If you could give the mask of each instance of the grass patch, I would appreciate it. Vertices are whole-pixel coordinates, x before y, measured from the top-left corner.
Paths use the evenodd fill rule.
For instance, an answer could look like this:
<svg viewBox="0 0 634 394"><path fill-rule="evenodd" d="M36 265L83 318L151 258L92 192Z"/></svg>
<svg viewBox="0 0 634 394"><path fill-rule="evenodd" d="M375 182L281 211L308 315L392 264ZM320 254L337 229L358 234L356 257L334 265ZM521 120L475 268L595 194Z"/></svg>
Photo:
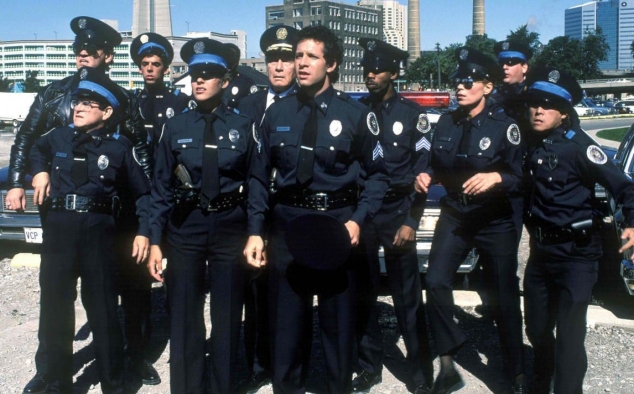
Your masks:
<svg viewBox="0 0 634 394"><path fill-rule="evenodd" d="M605 129L596 133L597 137L618 142L622 141L625 134L629 129L631 127L622 127L620 128Z"/></svg>

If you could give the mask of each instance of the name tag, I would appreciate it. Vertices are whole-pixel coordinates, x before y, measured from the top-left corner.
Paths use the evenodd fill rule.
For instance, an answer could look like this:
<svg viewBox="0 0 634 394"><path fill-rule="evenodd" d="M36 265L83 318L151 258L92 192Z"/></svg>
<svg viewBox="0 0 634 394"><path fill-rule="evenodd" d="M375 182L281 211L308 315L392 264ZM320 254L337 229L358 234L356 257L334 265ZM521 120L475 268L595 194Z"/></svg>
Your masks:
<svg viewBox="0 0 634 394"><path fill-rule="evenodd" d="M61 152L56 152L55 156L58 157L62 158L66 158L67 157L67 153Z"/></svg>
<svg viewBox="0 0 634 394"><path fill-rule="evenodd" d="M190 143L194 140L192 139L180 139L176 142L180 144L183 143Z"/></svg>
<svg viewBox="0 0 634 394"><path fill-rule="evenodd" d="M282 127L277 127L276 130L278 132L286 132L290 131L290 127L286 126Z"/></svg>

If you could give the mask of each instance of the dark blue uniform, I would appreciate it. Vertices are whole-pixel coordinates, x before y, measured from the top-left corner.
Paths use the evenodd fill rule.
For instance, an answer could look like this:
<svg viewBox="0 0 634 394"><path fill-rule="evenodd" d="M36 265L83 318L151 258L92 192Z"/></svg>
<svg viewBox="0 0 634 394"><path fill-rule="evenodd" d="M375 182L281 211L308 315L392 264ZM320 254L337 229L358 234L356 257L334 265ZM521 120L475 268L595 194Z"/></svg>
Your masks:
<svg viewBox="0 0 634 394"><path fill-rule="evenodd" d="M619 201L623 203L623 211L629 227L634 227L634 185L613 163L586 133L558 128L541 137L540 143L530 147L527 165L531 175L531 182L528 195L526 225L531 237L531 249L524 279L524 292L526 331L528 337L535 349L535 370L536 388L530 392L547 393L553 373L555 374L554 389L556 393L582 393L583 380L587 367L587 359L584 345L586 330L586 315L593 287L597 280L598 262L602 254L601 239L598 227L600 219L594 216L592 199L595 183L601 184ZM557 325L556 340L552 329Z"/></svg>
<svg viewBox="0 0 634 394"><path fill-rule="evenodd" d="M138 101L141 114L143 118L148 137L148 145L155 149L163 131L163 127L170 118L183 112L188 106L190 99L187 95L177 90L162 86L155 92L148 92L147 89L136 89L134 93Z"/></svg>
<svg viewBox="0 0 634 394"><path fill-rule="evenodd" d="M296 179L303 129L311 111L310 107L300 102L299 94L285 98L268 108L259 132L254 137L259 142L249 190L249 234L264 236L265 215L269 214L268 252L270 283L270 326L274 391L282 393L303 393L311 351L312 332L312 302L314 291L296 287L290 274L296 266L285 242L285 226L295 217L322 209L343 223L352 220L362 226L379 210L388 182L382 157L383 150L375 135L380 133L375 115L344 93L330 87L316 97L318 123L312 180L304 187L298 186ZM354 252L347 262L331 275L332 282L324 285L329 288L317 292L319 299L318 309L322 342L327 363L327 391L334 393L350 392L353 362L352 355L354 340L353 326L354 322ZM276 204L269 206L268 191L269 175L272 168L277 168L277 183ZM359 178L363 177L365 186L356 203L355 192ZM335 277L342 280L337 286Z"/></svg>
<svg viewBox="0 0 634 394"><path fill-rule="evenodd" d="M430 385L433 380L433 358L430 353L428 335L415 240L402 246L394 246L393 242L399 228L405 225L417 230L424 208L426 195L415 193L413 187L415 176L427 168L431 143L430 127L424 111L419 105L396 94L387 100L377 103L363 101L375 111L381 127L380 141L384 151L385 162L391 182L380 210L372 220L362 227L361 241L369 263L360 267L359 295L359 317L357 324L359 367L372 374L382 373L382 346L381 331L378 320L379 310L376 302L380 285L379 247L383 245L390 292L393 298L398 323L406 346L409 369L414 386Z"/></svg>
<svg viewBox="0 0 634 394"><path fill-rule="evenodd" d="M82 300L94 338L94 345L102 391L108 393L123 392L123 340L117 314L117 267L114 254L115 218L118 207L118 188L124 187L131 191L137 202L136 214L139 219L138 235L148 236L148 204L150 187L148 179L133 156L131 142L122 136L109 134L104 128L88 133L79 133L70 127L60 127L46 134L36 141L30 155L32 173L50 172L50 197L43 215L43 238L40 283L42 290L42 315L47 325L44 331L47 342L49 392L72 393L74 317L77 278L81 276ZM85 143L88 182L77 188L70 177L74 160L73 148Z"/></svg>
<svg viewBox="0 0 634 394"><path fill-rule="evenodd" d="M167 246L168 268L164 276L169 290L168 299L171 319L170 354L171 391L175 393L205 393L205 329L203 312L205 301L205 269L211 279L211 319L213 328L211 334L212 355L211 356L213 393L231 393L232 373L237 354L247 265L242 254L246 239L247 214L244 199L246 192L246 180L250 173L251 161L256 145L253 135L253 123L248 118L220 105L213 113L216 117L212 125L217 144L220 194L205 209L195 200L192 205L179 206L175 196L174 170L178 164L184 165L191 177L194 191L199 191L203 182L203 150L209 148L204 146L203 140L206 123L205 115L196 110L179 115L167 122L155 157L156 168L152 190L151 245L161 245L163 237Z"/></svg>
<svg viewBox="0 0 634 394"><path fill-rule="evenodd" d="M470 249L477 247L483 262L491 265L491 303L496 316L499 335L506 364L512 377L525 373L522 349L522 319L519 302L519 285L517 275L517 238L510 198L521 191L522 167L521 136L516 124L502 112L492 112L489 106L469 121L460 109L451 113L442 115L437 125L432 145L431 170L433 181L443 184L448 194L441 199L441 214L435 229L426 280L428 317L439 355L454 354L466 340L466 336L453 319L454 306L452 292L452 285L455 273ZM473 196L462 194L462 184L476 173L498 172L502 178L502 182L484 193Z"/></svg>

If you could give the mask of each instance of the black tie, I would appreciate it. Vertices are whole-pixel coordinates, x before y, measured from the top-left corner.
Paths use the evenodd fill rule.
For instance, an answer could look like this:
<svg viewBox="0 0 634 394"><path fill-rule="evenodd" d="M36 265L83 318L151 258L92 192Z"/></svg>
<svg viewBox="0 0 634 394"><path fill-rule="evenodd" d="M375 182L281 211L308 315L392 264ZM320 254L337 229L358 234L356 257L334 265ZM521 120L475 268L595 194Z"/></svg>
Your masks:
<svg viewBox="0 0 634 394"><path fill-rule="evenodd" d="M92 136L87 133L81 132L75 136L73 142L73 158L74 156L73 164L71 168L71 179L77 188L88 182L88 162L86 150L86 144L92 140Z"/></svg>
<svg viewBox="0 0 634 394"><path fill-rule="evenodd" d="M217 197L220 191L219 178L217 141L212 126L217 117L215 114L209 114L204 116L206 123L203 139L202 182L201 191L202 192L201 205L206 209L211 202Z"/></svg>
<svg viewBox="0 0 634 394"><path fill-rule="evenodd" d="M304 126L301 143L297 173L297 183L302 186L306 186L312 179L313 175L314 153L314 149L316 141L318 128L317 109L317 105L315 101L310 98L304 105L308 106L311 112Z"/></svg>
<svg viewBox="0 0 634 394"><path fill-rule="evenodd" d="M472 128L472 123L470 119L465 119L463 125L463 131L459 146L458 153L458 154L463 155L467 155L470 142L470 132Z"/></svg>

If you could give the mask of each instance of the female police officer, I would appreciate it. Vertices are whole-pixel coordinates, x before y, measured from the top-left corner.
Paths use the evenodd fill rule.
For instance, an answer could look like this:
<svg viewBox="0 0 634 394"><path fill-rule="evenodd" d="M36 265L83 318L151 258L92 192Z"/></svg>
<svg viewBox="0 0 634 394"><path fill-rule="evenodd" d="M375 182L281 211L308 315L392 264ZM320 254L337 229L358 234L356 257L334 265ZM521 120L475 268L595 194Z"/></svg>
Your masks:
<svg viewBox="0 0 634 394"><path fill-rule="evenodd" d="M245 180L249 171L249 159L256 142L252 137L252 123L248 118L227 109L221 102L223 91L229 82L227 78L229 49L228 45L206 38L188 41L181 50L181 57L188 62L193 94L197 104L197 109L177 116L167 122L156 153L155 178L152 190L151 231L151 252L148 267L152 276L162 282L162 252L160 246L163 232L166 240L169 265L165 279L170 290L168 299L171 316L170 359L171 392L176 393L205 393L205 328L203 312L205 301L205 269L211 280L212 361L213 393L231 393L232 369L236 359L240 328L246 266L240 251L246 241Z"/></svg>
<svg viewBox="0 0 634 394"><path fill-rule="evenodd" d="M593 216L592 199L595 184L600 183L621 203L628 225L623 234L628 241L621 250L634 246L634 184L614 166L603 151L584 132L570 130L569 116L574 112L573 106L582 98L582 91L576 80L565 72L550 68L534 68L528 74L528 116L535 142L529 146L526 164L531 174L525 222L530 235L530 253L524 280L526 333L535 350L535 384L530 393L550 393L551 379L554 373L554 393L581 393L587 362L584 344L586 329L586 314L593 287L597 280L598 261L602 254L600 234L597 230L600 220ZM553 331L556 324L557 329L555 338Z"/></svg>
<svg viewBox="0 0 634 394"><path fill-rule="evenodd" d="M426 192L431 180L443 183L448 193L441 201L441 214L435 230L426 278L429 320L441 361L441 370L432 389L432 393L450 393L465 385L453 366L453 357L466 340L466 336L453 319L454 304L451 292L454 274L470 249L476 245L483 262L493 265L488 271L492 276L492 306L497 316L497 324L506 364L515 380L517 390L523 390L524 365L522 346L522 324L519 300L519 285L517 275L517 237L509 201L511 195L519 193L521 187L522 161L519 130L516 124L501 111L493 113L485 100L493 89L493 81L499 77L499 68L496 61L472 49L460 48L456 52L460 64L453 77L459 109L440 117L432 143L429 169L417 177L416 185L418 189Z"/></svg>
<svg viewBox="0 0 634 394"><path fill-rule="evenodd" d="M138 264L148 253L148 203L151 184L133 156L132 143L123 136L113 133L128 103L121 89L100 70L85 67L78 70L79 80L77 88L72 94L73 125L57 128L38 139L30 153L30 166L33 174L50 176L50 198L45 201L42 224L44 231L40 282L42 290L41 304L47 350L47 392L69 393L73 391L73 366L74 304L76 297L77 276L82 278L81 296L94 337L94 345L102 391L108 393L123 393L123 339L117 314L117 267L114 251L115 221L119 206L120 185L126 186L137 202L138 230L133 242L133 254Z"/></svg>

